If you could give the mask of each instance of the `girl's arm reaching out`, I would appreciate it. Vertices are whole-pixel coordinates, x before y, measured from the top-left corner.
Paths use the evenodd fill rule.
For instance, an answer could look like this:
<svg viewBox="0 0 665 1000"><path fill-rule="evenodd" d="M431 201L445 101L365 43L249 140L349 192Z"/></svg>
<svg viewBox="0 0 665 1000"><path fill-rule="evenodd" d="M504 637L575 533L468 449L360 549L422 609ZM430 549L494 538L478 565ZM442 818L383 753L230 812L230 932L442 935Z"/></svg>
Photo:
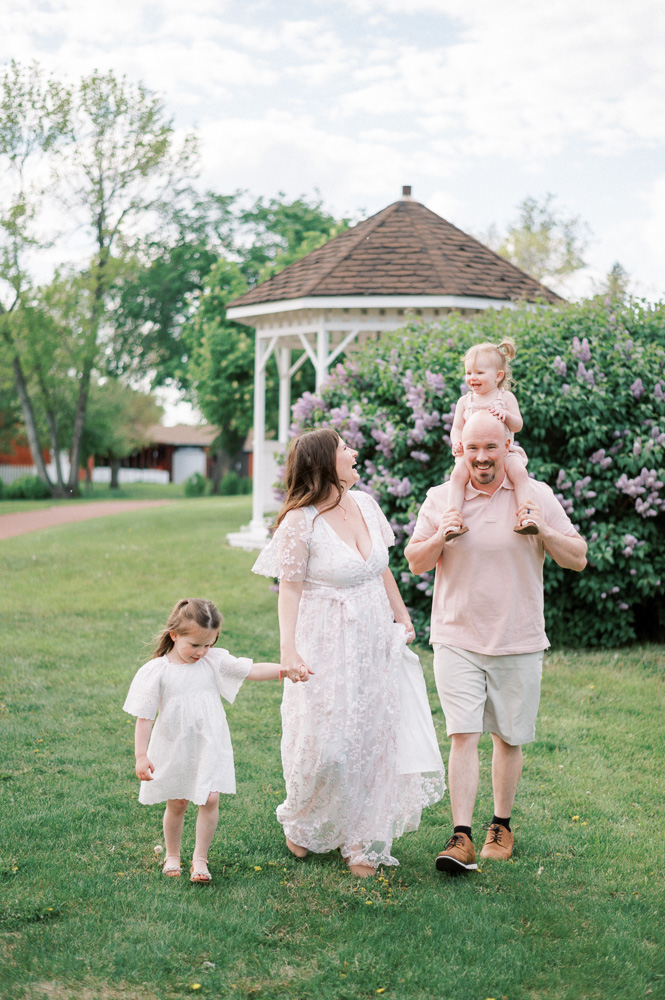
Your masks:
<svg viewBox="0 0 665 1000"><path fill-rule="evenodd" d="M280 679L289 675L278 663L268 662L254 663L246 678L251 680L271 680ZM313 671L307 671L304 665L300 665L300 676L295 680L306 681L308 678L307 673L313 673Z"/></svg>
<svg viewBox="0 0 665 1000"><path fill-rule="evenodd" d="M153 725L153 720L137 718L135 729L135 755L136 761L135 772L137 777L141 780L148 781L152 780L152 773L154 770L154 766L147 756L147 750L149 739Z"/></svg>

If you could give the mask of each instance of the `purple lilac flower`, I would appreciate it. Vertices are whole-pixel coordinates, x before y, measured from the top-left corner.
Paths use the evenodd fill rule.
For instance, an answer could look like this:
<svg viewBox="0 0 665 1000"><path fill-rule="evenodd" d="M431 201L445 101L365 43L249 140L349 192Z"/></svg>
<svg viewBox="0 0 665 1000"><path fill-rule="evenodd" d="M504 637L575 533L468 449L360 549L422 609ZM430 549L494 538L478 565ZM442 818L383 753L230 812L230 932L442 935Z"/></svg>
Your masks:
<svg viewBox="0 0 665 1000"><path fill-rule="evenodd" d="M629 605L628 604L624 602L620 602L618 606L620 611L625 611L629 609Z"/></svg>
<svg viewBox="0 0 665 1000"><path fill-rule="evenodd" d="M557 355L553 362L553 366L558 374L565 378L567 372L567 366L565 362Z"/></svg>
<svg viewBox="0 0 665 1000"><path fill-rule="evenodd" d="M407 476L400 479L396 477L387 477L385 481L388 493L397 497L405 497L410 495L412 491L411 483Z"/></svg>
<svg viewBox="0 0 665 1000"><path fill-rule="evenodd" d="M659 379L654 388L654 394L657 399L661 400L665 400L665 394L663 391L662 385Z"/></svg>
<svg viewBox="0 0 665 1000"><path fill-rule="evenodd" d="M563 395L567 395L570 390L570 385L566 383L564 383L561 388L561 391Z"/></svg>
<svg viewBox="0 0 665 1000"><path fill-rule="evenodd" d="M439 373L433 373L428 370L425 373L427 384L432 391L439 395L444 393L446 387L444 377Z"/></svg>
<svg viewBox="0 0 665 1000"><path fill-rule="evenodd" d="M645 518L657 516L659 512L665 510L665 499L658 494L664 483L658 479L656 471L647 469L643 467L639 475L630 480L624 472L615 485L618 490L634 499L636 512Z"/></svg>
<svg viewBox="0 0 665 1000"><path fill-rule="evenodd" d="M578 379L584 379L591 387L595 386L595 376L592 370L587 370L582 360L578 363L577 376Z"/></svg>
<svg viewBox="0 0 665 1000"><path fill-rule="evenodd" d="M419 451L413 451L409 454L412 458L425 464L430 461L430 457L427 453Z"/></svg>
<svg viewBox="0 0 665 1000"><path fill-rule="evenodd" d="M639 399L644 393L644 387L641 378L637 378L630 387L630 390L635 399Z"/></svg>
<svg viewBox="0 0 665 1000"><path fill-rule="evenodd" d="M415 529L416 523L416 518L412 513L408 522L404 527L405 534L410 537L412 536Z"/></svg>
<svg viewBox="0 0 665 1000"><path fill-rule="evenodd" d="M392 450L396 433L396 430L390 421L386 421L382 428L378 427L372 428L371 435L377 443L376 450L384 455L386 459L391 460L393 456Z"/></svg>
<svg viewBox="0 0 665 1000"><path fill-rule="evenodd" d="M573 345L572 350L573 356L583 362L589 361L591 358L591 353L588 340L585 336L581 343L578 337L576 335L573 339Z"/></svg>

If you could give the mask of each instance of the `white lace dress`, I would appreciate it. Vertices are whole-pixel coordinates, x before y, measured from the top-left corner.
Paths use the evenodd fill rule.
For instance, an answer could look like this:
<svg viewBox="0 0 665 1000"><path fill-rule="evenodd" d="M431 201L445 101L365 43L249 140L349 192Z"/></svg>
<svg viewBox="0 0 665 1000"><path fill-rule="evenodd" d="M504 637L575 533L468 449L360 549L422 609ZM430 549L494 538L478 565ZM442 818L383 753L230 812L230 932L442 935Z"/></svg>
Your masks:
<svg viewBox="0 0 665 1000"><path fill-rule="evenodd" d="M152 731L147 754L155 768L152 781L140 781L139 801L144 804L153 804L175 798L187 799L196 804L206 804L210 792L233 794L236 790L233 753L228 724L220 696L232 703L253 663L251 659L234 657L225 649L213 648L197 662L182 664L171 662L164 656L151 660L139 669L132 682L123 709L138 718L157 719Z"/></svg>
<svg viewBox="0 0 665 1000"><path fill-rule="evenodd" d="M392 840L419 826L422 809L440 799L445 791L444 769L433 725L419 658L406 645L406 630L394 622L382 576L388 564L388 544L395 542L392 531L376 502L362 491L351 492L368 527L373 547L367 560L345 543L313 506L290 512L258 559L252 571L286 581L304 581L296 629L296 647L314 673L306 684L285 682L282 705L282 758L287 798L276 810L288 839L319 854L337 848L350 863L397 865L391 853Z"/></svg>

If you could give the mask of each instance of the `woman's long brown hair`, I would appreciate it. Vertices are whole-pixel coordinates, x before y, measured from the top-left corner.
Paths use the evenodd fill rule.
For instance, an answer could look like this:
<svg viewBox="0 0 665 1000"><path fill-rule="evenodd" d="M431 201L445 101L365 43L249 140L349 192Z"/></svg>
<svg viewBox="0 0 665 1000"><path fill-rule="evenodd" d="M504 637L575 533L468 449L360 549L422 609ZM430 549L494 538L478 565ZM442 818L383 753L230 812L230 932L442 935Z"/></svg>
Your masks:
<svg viewBox="0 0 665 1000"><path fill-rule="evenodd" d="M338 477L336 466L336 456L340 439L336 432L328 427L302 433L293 440L288 453L285 478L287 490L286 497L277 519L278 526L289 511L311 505L323 505L323 510L333 509L339 504L343 494L343 486ZM338 494L335 500L330 502L330 495L333 490Z"/></svg>

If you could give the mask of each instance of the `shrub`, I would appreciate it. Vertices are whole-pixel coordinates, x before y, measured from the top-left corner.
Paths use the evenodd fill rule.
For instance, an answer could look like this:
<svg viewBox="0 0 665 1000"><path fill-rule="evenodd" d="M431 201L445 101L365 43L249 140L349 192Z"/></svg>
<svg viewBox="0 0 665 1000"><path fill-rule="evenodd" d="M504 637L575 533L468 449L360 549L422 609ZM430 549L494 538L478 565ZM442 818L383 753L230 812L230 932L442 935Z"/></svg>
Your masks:
<svg viewBox="0 0 665 1000"><path fill-rule="evenodd" d="M5 485L3 481L0 478L0 501L3 497L5 489Z"/></svg>
<svg viewBox="0 0 665 1000"><path fill-rule="evenodd" d="M453 314L434 327L414 323L352 355L333 372L318 397L307 393L295 404L292 432L323 425L334 427L359 454L360 486L376 498L392 524L398 543L391 553L391 566L420 633L428 629L433 573L414 578L407 570L402 553L428 488L446 479L452 466L449 436L457 400L463 389L462 353L475 341L499 342L506 334L516 339L515 390L525 422L519 440L529 456L529 473L549 483L589 546L587 569L581 574L564 571L548 558L545 576L547 630L553 643L586 646L611 646L635 640L662 637L665 624L662 582L665 578L665 462L665 304L653 306L634 300L623 305L594 300L557 308L525 307L497 312L489 310L470 320Z"/></svg>
<svg viewBox="0 0 665 1000"><path fill-rule="evenodd" d="M235 495L251 493L252 487L251 479L248 477L242 477L236 471L231 470L225 474L220 484L220 495Z"/></svg>
<svg viewBox="0 0 665 1000"><path fill-rule="evenodd" d="M186 497L197 497L204 496L208 489L208 481L203 475L197 472L193 474L186 480L184 490Z"/></svg>
<svg viewBox="0 0 665 1000"><path fill-rule="evenodd" d="M51 492L48 486L38 476L27 475L19 478L5 488L4 495L5 499L27 499L34 500L47 499L51 498Z"/></svg>

